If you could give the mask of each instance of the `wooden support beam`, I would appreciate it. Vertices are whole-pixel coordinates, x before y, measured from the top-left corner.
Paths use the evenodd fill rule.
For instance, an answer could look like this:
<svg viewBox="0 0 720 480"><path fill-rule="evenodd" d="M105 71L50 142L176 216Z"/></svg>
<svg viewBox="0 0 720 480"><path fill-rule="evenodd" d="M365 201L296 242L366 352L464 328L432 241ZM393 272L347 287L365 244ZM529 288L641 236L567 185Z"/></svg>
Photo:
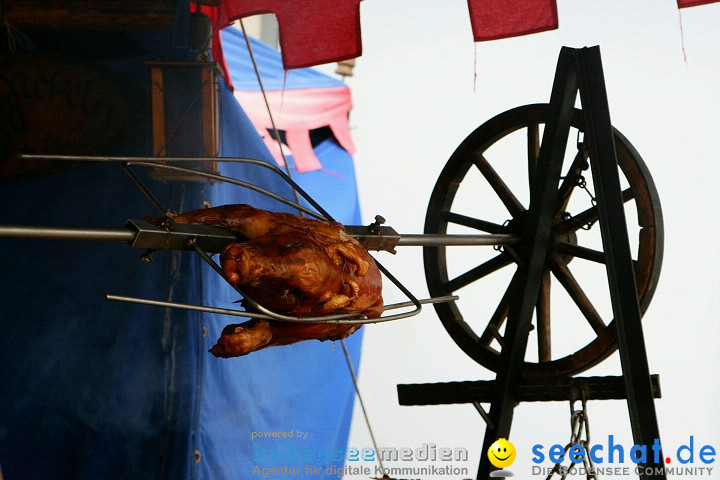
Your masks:
<svg viewBox="0 0 720 480"><path fill-rule="evenodd" d="M561 401L581 400L583 390L587 400L618 400L627 399L623 376L607 376L605 377L566 377L523 380L518 387L517 398L519 402ZM464 381L455 382L424 384L403 384L397 385L399 404L407 406L455 404L479 402L484 403L491 402L495 381ZM651 379L654 398L661 398L659 375L652 375Z"/></svg>
<svg viewBox="0 0 720 480"><path fill-rule="evenodd" d="M7 0L3 2L3 19L17 29L58 30L133 31L156 30L172 31L177 2L170 0L135 0L131 1L109 0Z"/></svg>

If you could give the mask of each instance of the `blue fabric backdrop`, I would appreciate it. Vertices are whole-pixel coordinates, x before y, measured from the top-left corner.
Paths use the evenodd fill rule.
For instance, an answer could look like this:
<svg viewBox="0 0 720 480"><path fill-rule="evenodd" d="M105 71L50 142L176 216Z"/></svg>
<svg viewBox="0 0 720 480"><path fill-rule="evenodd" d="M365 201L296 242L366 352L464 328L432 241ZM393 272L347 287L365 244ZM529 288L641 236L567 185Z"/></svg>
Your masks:
<svg viewBox="0 0 720 480"><path fill-rule="evenodd" d="M285 70L278 51L264 43L252 37L248 37L259 72L266 90L287 90L303 88L330 88L346 86L341 81L311 68ZM234 88L246 91L256 91L260 90L252 62L242 32L235 28L226 28L221 31L223 47L229 70L232 76Z"/></svg>
<svg viewBox="0 0 720 480"><path fill-rule="evenodd" d="M106 302L106 292L232 308L237 295L194 254L160 251L151 266L139 262L139 251L120 244L0 240L0 444L0 465L6 480L51 478L110 479L172 478L225 479L250 478L255 467L311 466L317 468L342 467L354 397L341 345L315 341L262 351L237 359L217 359L208 353L223 326L240 320L178 310ZM121 227L127 219L158 215L116 164L89 164L53 176L1 183L0 224L31 224ZM351 157L330 138L316 148L325 170L295 175L295 179L342 223L360 222ZM289 211L282 204L252 192L224 184L194 184L166 183L145 179L164 204L178 211L200 208L204 200L214 205L245 202L263 208ZM273 160L228 89L221 85L221 155ZM252 182L291 198L291 190L265 168L223 163L223 173ZM149 76L142 63L125 60L114 65L140 84ZM356 368L359 356L362 329L346 341ZM140 138L121 155L143 155L149 139ZM291 432L294 437L253 439L253 432ZM312 478L338 478L325 472ZM297 431L308 434L298 439Z"/></svg>

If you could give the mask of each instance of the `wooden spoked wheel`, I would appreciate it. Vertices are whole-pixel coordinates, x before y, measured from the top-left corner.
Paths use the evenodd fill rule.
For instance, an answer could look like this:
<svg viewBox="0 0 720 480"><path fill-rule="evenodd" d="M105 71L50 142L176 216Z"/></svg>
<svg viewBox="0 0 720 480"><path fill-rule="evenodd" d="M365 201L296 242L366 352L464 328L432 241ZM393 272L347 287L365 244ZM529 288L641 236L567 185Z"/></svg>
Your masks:
<svg viewBox="0 0 720 480"><path fill-rule="evenodd" d="M558 188L558 198L553 230L553 249L546 261L536 305L531 335L522 372L525 377L573 375L594 366L616 350L616 337L602 244L587 151L582 145L581 112L576 109ZM527 215L528 201L548 105L538 104L519 107L501 114L480 126L456 149L441 173L431 196L425 223L426 234L478 233L523 235ZM498 371L503 331L510 304L521 294L512 284L529 253L531 240L523 239L519 245L499 247L424 246L424 264L430 296L457 294L460 300L434 305L442 323L454 341L466 354L490 370ZM615 129L614 138L621 175L621 187L634 261L636 282L641 312L645 312L655 290L661 267L663 230L660 204L653 181L641 157L624 136Z"/></svg>

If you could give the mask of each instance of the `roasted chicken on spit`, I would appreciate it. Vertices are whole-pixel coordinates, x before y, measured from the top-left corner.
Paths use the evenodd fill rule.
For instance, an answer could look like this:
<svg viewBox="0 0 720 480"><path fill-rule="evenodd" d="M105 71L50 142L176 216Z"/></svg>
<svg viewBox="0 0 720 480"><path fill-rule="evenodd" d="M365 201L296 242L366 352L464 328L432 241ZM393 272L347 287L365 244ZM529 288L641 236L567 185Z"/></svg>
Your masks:
<svg viewBox="0 0 720 480"><path fill-rule="evenodd" d="M239 234L244 241L227 245L220 255L221 266L229 282L240 288L262 305L276 312L300 317L315 316L337 313L361 313L370 318L378 318L383 312L381 275L373 259L361 245L346 233L342 225L336 222L324 222L285 213L275 213L244 205L228 205L192 211L174 217L175 222L202 224L227 228ZM309 339L336 340L345 338L358 329L359 325L323 323L299 323L268 321L255 319L241 324L228 325L210 352L219 357L241 356L266 347L289 344ZM243 306L250 312L253 306L243 300Z"/></svg>

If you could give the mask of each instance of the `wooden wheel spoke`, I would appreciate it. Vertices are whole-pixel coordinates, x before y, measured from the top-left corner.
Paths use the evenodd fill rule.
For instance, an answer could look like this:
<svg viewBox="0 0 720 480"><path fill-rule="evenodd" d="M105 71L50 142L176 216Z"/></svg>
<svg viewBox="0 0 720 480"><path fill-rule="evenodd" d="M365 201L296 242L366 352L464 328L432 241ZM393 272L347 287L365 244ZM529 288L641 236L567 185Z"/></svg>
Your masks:
<svg viewBox="0 0 720 480"><path fill-rule="evenodd" d="M483 332L479 338L480 344L486 347L490 345L495 338L502 345L502 338L499 333L499 330L508 316L511 298L513 297L514 285L516 283L517 271L515 275L512 279L492 316Z"/></svg>
<svg viewBox="0 0 720 480"><path fill-rule="evenodd" d="M501 233L502 229L502 225L487 221L470 217L452 212L445 212L443 215L443 220L452 223L465 226L471 228L493 234Z"/></svg>
<svg viewBox="0 0 720 480"><path fill-rule="evenodd" d="M606 264L606 257L604 252L577 245L562 242L558 244L557 251L561 254L584 259L590 261L602 264ZM636 269L638 260L633 260L633 265Z"/></svg>
<svg viewBox="0 0 720 480"><path fill-rule="evenodd" d="M515 217L523 213L525 209L521 203L484 157L481 153L474 156L474 162L477 167L501 200L513 217Z"/></svg>
<svg viewBox="0 0 720 480"><path fill-rule="evenodd" d="M507 318L509 310L509 299L503 298L501 302L494 313L480 338L480 344L486 347L490 346L493 340L497 340L503 348L504 346L504 340L500 334L499 330L504 322Z"/></svg>
<svg viewBox="0 0 720 480"><path fill-rule="evenodd" d="M568 268L566 263L562 259L558 259L552 268L552 272L568 293L583 314L593 330L598 336L606 327L601 317L586 295L573 275Z"/></svg>
<svg viewBox="0 0 720 480"><path fill-rule="evenodd" d="M558 244L557 249L560 254L567 255L580 258L602 264L606 263L605 253L600 251L576 245L563 242Z"/></svg>
<svg viewBox="0 0 720 480"><path fill-rule="evenodd" d="M550 272L548 271L543 273L542 277L536 306L537 322L538 358L540 362L546 362L551 361L551 353L550 302L550 293L551 281Z"/></svg>
<svg viewBox="0 0 720 480"><path fill-rule="evenodd" d="M512 263L512 259L505 254L501 254L481 264L469 271L445 283L443 288L448 292L454 292L490 274Z"/></svg>
<svg viewBox="0 0 720 480"><path fill-rule="evenodd" d="M578 214L567 220L564 220L555 227L556 233L561 234L576 231L586 225L598 221L598 211L597 206L594 206ZM622 193L622 197L623 203L626 203L635 197L631 188L627 188Z"/></svg>
<svg viewBox="0 0 720 480"><path fill-rule="evenodd" d="M562 212L566 209L573 191L577 184L577 177L583 170L586 160L585 150L581 149L577 153L564 178L558 190L558 204L557 211Z"/></svg>

